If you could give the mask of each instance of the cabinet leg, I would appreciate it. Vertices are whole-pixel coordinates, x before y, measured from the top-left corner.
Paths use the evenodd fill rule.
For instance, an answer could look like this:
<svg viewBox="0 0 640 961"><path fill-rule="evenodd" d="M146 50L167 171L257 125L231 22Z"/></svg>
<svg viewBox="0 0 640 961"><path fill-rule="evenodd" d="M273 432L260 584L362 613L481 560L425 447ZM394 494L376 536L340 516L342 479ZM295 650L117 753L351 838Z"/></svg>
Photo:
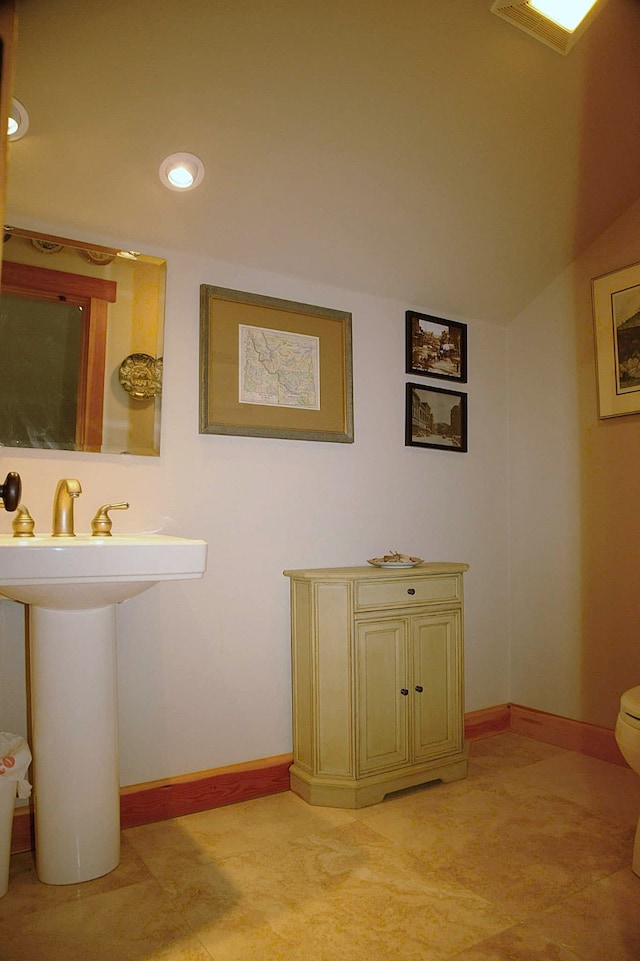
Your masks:
<svg viewBox="0 0 640 961"><path fill-rule="evenodd" d="M450 766L442 771L439 775L440 780L444 783L452 782L466 777L467 775L468 761L465 759L455 764Z"/></svg>

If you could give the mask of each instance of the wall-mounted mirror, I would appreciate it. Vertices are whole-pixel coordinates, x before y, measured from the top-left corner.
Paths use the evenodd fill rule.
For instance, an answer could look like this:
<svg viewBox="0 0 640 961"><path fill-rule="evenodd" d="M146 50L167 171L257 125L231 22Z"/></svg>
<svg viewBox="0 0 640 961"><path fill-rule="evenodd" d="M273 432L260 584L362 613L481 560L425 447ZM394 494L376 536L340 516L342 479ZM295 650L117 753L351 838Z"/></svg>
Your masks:
<svg viewBox="0 0 640 961"><path fill-rule="evenodd" d="M0 295L0 446L77 450L106 453L159 455L166 260L131 251L124 251L5 226Z"/></svg>

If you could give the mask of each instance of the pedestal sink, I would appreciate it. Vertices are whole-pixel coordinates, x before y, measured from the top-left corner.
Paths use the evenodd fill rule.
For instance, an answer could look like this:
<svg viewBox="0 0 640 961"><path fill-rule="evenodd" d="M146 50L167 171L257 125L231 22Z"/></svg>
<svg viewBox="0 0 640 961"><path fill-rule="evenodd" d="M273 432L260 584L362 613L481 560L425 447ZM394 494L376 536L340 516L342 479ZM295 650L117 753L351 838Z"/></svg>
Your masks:
<svg viewBox="0 0 640 961"><path fill-rule="evenodd" d="M144 591L163 580L201 578L206 568L206 542L199 540L155 534L96 536L82 534L64 538L45 536L19 538L0 534L0 595L29 605L32 730L37 874L44 883L67 884L89 880L111 872L120 862L120 840L115 605Z"/></svg>

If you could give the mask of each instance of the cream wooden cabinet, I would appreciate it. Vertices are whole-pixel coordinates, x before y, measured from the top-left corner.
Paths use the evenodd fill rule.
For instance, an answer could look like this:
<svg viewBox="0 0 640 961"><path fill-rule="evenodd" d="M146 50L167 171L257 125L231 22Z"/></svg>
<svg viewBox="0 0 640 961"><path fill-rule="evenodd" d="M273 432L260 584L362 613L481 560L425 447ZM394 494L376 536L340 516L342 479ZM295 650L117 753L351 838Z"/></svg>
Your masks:
<svg viewBox="0 0 640 961"><path fill-rule="evenodd" d="M285 571L291 582L294 762L290 770L291 789L312 804L356 809L380 801L388 793L436 779L450 781L466 776L467 758L463 732L463 576L467 564L431 563L408 569L361 567Z"/></svg>

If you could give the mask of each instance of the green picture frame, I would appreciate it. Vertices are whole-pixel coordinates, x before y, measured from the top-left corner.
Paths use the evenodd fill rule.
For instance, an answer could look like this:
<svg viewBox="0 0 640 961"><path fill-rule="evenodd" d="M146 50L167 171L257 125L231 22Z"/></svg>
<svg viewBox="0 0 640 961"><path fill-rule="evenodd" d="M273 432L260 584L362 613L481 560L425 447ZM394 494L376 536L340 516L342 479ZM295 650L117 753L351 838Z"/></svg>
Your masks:
<svg viewBox="0 0 640 961"><path fill-rule="evenodd" d="M202 434L222 434L345 443L353 443L352 320L351 313L227 288L202 284L200 288L200 374L199 429Z"/></svg>

